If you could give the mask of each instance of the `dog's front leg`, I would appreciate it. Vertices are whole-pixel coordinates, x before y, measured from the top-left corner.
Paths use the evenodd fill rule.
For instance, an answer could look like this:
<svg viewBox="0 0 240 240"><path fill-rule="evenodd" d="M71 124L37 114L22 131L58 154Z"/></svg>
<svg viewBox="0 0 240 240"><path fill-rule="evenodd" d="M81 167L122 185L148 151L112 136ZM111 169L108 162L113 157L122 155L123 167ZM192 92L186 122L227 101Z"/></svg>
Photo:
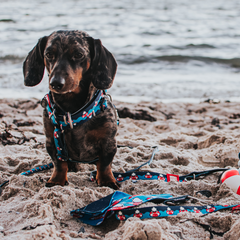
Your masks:
<svg viewBox="0 0 240 240"><path fill-rule="evenodd" d="M44 112L43 116L44 129L46 137L46 148L48 153L51 157L54 164L54 169L51 177L46 184L46 187L51 187L55 185L59 185L63 186L68 183L67 178L68 166L68 162L64 161L57 160L57 152L54 141L53 134L54 128L52 124L45 111Z"/></svg>
<svg viewBox="0 0 240 240"><path fill-rule="evenodd" d="M113 159L116 152L116 148L117 147L113 146L112 150L108 152L102 152L99 157L99 159L97 163L97 172L96 179L99 186L107 186L112 188L116 190L120 188L120 184L116 181L112 172L111 164ZM111 148L109 149L110 145L109 144L108 149L109 151ZM105 150L107 149L105 148L104 148Z"/></svg>

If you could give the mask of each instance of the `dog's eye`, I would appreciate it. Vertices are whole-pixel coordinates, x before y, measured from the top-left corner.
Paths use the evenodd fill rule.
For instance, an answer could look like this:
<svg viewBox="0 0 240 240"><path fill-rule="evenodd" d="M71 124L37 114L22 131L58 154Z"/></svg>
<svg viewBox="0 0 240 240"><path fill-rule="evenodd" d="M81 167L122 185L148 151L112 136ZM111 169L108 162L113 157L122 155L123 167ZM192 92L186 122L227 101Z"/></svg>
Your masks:
<svg viewBox="0 0 240 240"><path fill-rule="evenodd" d="M80 52L74 52L73 57L74 60L80 60L85 56Z"/></svg>
<svg viewBox="0 0 240 240"><path fill-rule="evenodd" d="M54 54L51 52L47 52L46 55L46 57L50 60L54 59Z"/></svg>

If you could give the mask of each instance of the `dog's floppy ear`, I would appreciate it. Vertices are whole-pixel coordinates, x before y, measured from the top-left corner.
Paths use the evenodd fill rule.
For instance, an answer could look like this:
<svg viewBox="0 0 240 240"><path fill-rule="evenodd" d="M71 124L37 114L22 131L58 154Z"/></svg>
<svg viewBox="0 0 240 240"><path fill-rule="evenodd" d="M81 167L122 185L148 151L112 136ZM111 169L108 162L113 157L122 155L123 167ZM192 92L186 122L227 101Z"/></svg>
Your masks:
<svg viewBox="0 0 240 240"><path fill-rule="evenodd" d="M39 40L37 44L29 53L23 64L23 66L24 82L25 86L34 86L40 83L43 77L44 73L45 66L44 63L44 59L43 55L44 51L48 38L48 37L45 36Z"/></svg>
<svg viewBox="0 0 240 240"><path fill-rule="evenodd" d="M91 58L91 62L90 73L92 78L92 82L94 86L98 89L107 89L111 87L116 73L117 68L117 64L115 59L111 53L104 47L99 39L94 39L90 37L89 38L90 50Z"/></svg>

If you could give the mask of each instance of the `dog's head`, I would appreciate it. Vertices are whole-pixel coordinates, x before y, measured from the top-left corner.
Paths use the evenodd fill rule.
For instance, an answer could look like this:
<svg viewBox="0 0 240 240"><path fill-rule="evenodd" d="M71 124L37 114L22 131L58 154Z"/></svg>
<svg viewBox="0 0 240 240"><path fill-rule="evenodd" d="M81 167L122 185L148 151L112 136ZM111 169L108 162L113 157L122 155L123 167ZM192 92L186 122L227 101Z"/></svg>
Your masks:
<svg viewBox="0 0 240 240"><path fill-rule="evenodd" d="M97 89L107 89L111 87L116 73L117 65L113 56L102 44L100 40L94 39L86 34L85 32L77 31L60 31L54 32L49 36L46 36L40 39L37 44L29 53L23 64L24 84L27 86L34 86L40 83L43 77L45 68L47 69L49 76L49 89L55 93L64 94L70 92L79 92L81 80L85 78L89 79Z"/></svg>

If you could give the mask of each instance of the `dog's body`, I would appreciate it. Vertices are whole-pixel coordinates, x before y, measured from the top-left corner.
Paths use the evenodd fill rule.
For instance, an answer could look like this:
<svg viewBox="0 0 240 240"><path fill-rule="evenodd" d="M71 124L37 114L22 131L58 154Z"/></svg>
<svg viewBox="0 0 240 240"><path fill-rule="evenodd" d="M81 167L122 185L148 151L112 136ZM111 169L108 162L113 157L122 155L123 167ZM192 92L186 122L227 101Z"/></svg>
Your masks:
<svg viewBox="0 0 240 240"><path fill-rule="evenodd" d="M77 31L59 31L51 34L50 36L41 38L38 43L27 56L23 67L25 82L25 86L34 86L41 82L46 66L49 76L49 87L53 101L57 108L72 114L76 112L92 99L96 91L110 88L113 82L115 76L117 65L115 60L111 53L102 45L100 40L96 40L88 36L85 32ZM70 128L64 131L64 136L69 157L75 161L84 162L89 162L97 158L97 173L96 180L99 185L109 186L115 189L119 188L119 184L116 181L112 173L111 164L117 148L115 136L117 131L117 121L114 107L110 101L106 99L108 107L85 123L77 126L72 129ZM46 138L46 148L54 163L54 171L46 186L60 185L64 186L67 181L68 162L58 160L56 148L53 135L54 127L45 108L43 115L43 119Z"/></svg>

